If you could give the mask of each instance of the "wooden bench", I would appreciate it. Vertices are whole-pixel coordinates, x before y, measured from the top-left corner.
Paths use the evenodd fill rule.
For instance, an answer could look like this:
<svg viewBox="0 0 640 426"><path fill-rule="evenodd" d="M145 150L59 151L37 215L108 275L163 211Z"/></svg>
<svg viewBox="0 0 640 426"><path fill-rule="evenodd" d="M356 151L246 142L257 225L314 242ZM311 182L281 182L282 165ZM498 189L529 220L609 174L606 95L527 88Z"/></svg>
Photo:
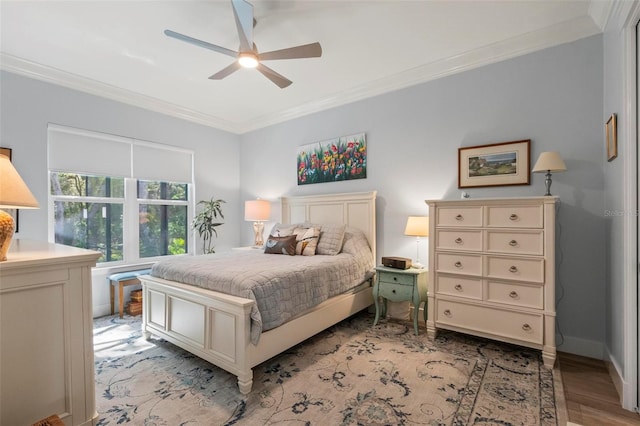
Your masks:
<svg viewBox="0 0 640 426"><path fill-rule="evenodd" d="M126 286L140 284L140 282L137 277L141 275L146 275L151 273L151 269L145 269L143 270L139 270L123 272L112 274L107 277L110 284L110 300L111 314L114 315L114 306L115 286L118 285L119 289L118 297L119 307L119 317L123 319L124 299L124 287Z"/></svg>

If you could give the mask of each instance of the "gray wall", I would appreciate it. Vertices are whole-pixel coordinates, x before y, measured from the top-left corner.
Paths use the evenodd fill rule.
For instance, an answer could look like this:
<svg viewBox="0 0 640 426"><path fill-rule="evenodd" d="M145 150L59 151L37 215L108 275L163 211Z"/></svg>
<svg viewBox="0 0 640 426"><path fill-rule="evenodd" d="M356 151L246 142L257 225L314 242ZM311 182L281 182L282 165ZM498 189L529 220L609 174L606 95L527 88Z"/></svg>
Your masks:
<svg viewBox="0 0 640 426"><path fill-rule="evenodd" d="M280 196L373 190L378 190L378 255L416 257L415 239L403 235L407 215L428 214L424 199L460 198L457 186L457 147L527 139L532 141L532 166L541 151L559 150L566 162L569 171L554 176L552 194L560 196L560 259L558 290L558 324L564 340L561 350L602 358L605 335L605 264L603 205L604 196L602 126L603 77L602 64L603 57L602 36L594 36L582 40L297 119L242 135L240 184L243 199L259 197L275 200ZM298 146L356 132L366 132L368 145L368 179L297 187L295 158ZM467 190L473 198L544 195L544 175L533 174L531 186L501 187ZM250 243L252 237L250 227L243 227L242 242ZM426 262L426 241L421 248L422 261Z"/></svg>

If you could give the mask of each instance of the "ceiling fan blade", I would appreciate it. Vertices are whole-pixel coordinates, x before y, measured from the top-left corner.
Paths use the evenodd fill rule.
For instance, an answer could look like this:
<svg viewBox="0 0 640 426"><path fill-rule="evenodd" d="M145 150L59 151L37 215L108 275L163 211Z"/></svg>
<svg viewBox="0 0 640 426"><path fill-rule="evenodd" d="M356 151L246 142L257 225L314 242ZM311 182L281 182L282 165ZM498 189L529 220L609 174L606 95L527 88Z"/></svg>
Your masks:
<svg viewBox="0 0 640 426"><path fill-rule="evenodd" d="M167 29L164 32L167 36L201 47L221 53L233 57L238 57L238 52L219 46L190 37Z"/></svg>
<svg viewBox="0 0 640 426"><path fill-rule="evenodd" d="M232 4L237 28L240 42L240 49L242 52L253 51L253 29L254 23L253 6L244 0L231 0Z"/></svg>
<svg viewBox="0 0 640 426"><path fill-rule="evenodd" d="M292 84L292 81L271 69L267 67L262 64L258 64L256 68L257 70L274 83L281 88L285 88Z"/></svg>
<svg viewBox="0 0 640 426"><path fill-rule="evenodd" d="M320 43L316 42L316 43L307 44L284 49L261 53L259 55L260 60L267 60L290 59L320 57L322 54L322 49Z"/></svg>
<svg viewBox="0 0 640 426"><path fill-rule="evenodd" d="M233 63L218 72L214 74L207 78L214 80L220 80L226 77L241 68L240 64L236 61L233 62Z"/></svg>

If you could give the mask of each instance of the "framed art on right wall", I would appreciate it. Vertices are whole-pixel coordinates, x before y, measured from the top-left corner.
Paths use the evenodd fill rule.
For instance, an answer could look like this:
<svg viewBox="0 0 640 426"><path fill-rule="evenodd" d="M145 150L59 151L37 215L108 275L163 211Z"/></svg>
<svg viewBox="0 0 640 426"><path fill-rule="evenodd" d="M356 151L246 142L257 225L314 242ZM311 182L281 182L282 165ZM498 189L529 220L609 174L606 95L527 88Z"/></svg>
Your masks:
<svg viewBox="0 0 640 426"><path fill-rule="evenodd" d="M606 123L605 127L606 137L606 143L607 161L611 161L615 159L618 155L617 142L617 122L616 115L614 112L610 117Z"/></svg>

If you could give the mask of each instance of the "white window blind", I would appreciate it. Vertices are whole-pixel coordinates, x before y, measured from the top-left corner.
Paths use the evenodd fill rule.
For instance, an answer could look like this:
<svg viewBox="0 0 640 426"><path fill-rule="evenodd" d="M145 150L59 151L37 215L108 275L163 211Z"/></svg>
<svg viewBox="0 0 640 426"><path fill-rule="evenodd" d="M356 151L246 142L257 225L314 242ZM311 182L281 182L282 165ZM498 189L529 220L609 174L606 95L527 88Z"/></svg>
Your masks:
<svg viewBox="0 0 640 426"><path fill-rule="evenodd" d="M181 183L192 183L193 171L193 152L181 148L123 137L62 126L53 124L48 124L48 167L50 171L71 172L82 174L125 177L147 180L152 180Z"/></svg>

